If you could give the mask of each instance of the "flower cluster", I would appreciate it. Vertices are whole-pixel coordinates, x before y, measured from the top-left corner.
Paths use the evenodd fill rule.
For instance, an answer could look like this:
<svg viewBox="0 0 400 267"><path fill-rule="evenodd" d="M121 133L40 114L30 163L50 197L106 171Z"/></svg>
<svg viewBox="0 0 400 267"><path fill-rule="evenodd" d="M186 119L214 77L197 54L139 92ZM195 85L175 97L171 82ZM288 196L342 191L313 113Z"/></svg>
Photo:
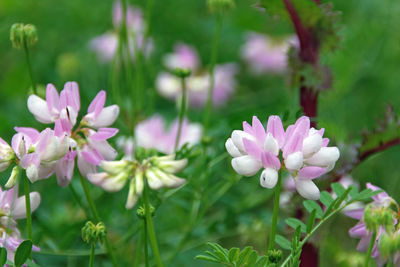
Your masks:
<svg viewBox="0 0 400 267"><path fill-rule="evenodd" d="M17 227L17 223L16 220L26 218L25 196L18 197L18 192L17 187L7 191L0 188L0 247L5 247L7 251L7 257L10 261L14 262L14 255L16 250L22 241L21 234ZM29 196L30 198L31 212L35 211L38 207L41 200L39 192L31 192ZM33 250L38 251L39 247L33 246Z"/></svg>
<svg viewBox="0 0 400 267"><path fill-rule="evenodd" d="M365 207L345 211L345 215L360 221L348 231L351 237L361 239L357 246L357 251L367 252L374 231L376 234L371 256L377 260L377 265L382 267L386 259L380 255L380 246L385 252L385 248L390 241L398 235L397 239L400 241L398 234L400 230L397 224L400 218L398 213L399 207L395 200L384 191L372 197L373 201ZM365 186L373 191L381 190L382 189L369 183ZM399 254L394 258L398 265L400 259ZM397 209L397 213L390 207L394 205ZM397 252L399 245L395 244Z"/></svg>
<svg viewBox="0 0 400 267"><path fill-rule="evenodd" d="M72 179L76 156L78 160L78 168L84 177L89 173L96 172L101 160L112 160L117 156L116 152L106 140L119 132L114 128L105 128L115 121L119 113L119 107L115 105L104 107L106 96L105 91L100 91L89 106L87 113L76 128L80 104L79 89L76 82L67 82L59 95L53 84L47 84L45 100L36 95L30 95L27 102L28 108L38 121L47 124L54 124L54 129L47 128L41 132L33 128L23 127L14 127L17 132L12 139L12 146L8 145L4 140L0 139L0 171L4 171L13 163L17 164L7 184L8 187L14 186L19 168L23 168L31 182L47 178L55 173L60 186L67 186Z"/></svg>
<svg viewBox="0 0 400 267"><path fill-rule="evenodd" d="M187 159L175 160L175 155L168 155L166 156L155 156L145 159L140 162L136 160L129 160L125 159L118 161L102 161L100 166L105 172L93 173L88 175L89 181L109 192L115 192L121 190L127 182L129 185L129 190L126 204L126 208L129 209L133 208L144 189L145 183L147 183L151 189L157 190L163 187L175 188L180 186L186 181L183 179L175 176L174 174L179 172L187 165Z"/></svg>
<svg viewBox="0 0 400 267"><path fill-rule="evenodd" d="M245 44L242 48L242 57L247 64L252 72L256 74L271 73L282 73L287 70L288 60L287 52L291 46L298 47L298 41L296 37L292 37L286 38L282 41L274 40L268 36L262 34L254 33L249 33L247 36L247 40Z"/></svg>
<svg viewBox="0 0 400 267"><path fill-rule="evenodd" d="M144 55L149 56L153 48L153 43L152 39L145 40L144 32L146 28L146 24L143 19L142 10L128 6L126 16L126 23L128 34L128 40L130 52L130 56L134 59L135 49L142 51ZM101 60L107 62L111 61L114 57L115 53L117 52L119 39L118 35L122 22L123 13L121 4L119 1L114 3L113 10L113 22L115 30L104 34L95 38L90 42L90 46L98 55Z"/></svg>
<svg viewBox="0 0 400 267"><path fill-rule="evenodd" d="M208 89L210 85L210 75L204 70L201 67L199 58L194 48L182 43L178 43L175 47L173 53L165 56L164 61L165 66L171 71L177 68L189 68L193 75L187 78L187 86L189 102L189 105L193 107L203 107L207 100ZM214 105L220 105L226 102L232 94L236 85L234 77L237 71L237 65L230 63L221 65L217 65L214 71L215 75L214 88L212 98ZM179 78L167 72L162 72L157 76L156 86L160 94L169 99L178 100L181 98L181 86Z"/></svg>
<svg viewBox="0 0 400 267"><path fill-rule="evenodd" d="M268 120L267 128L265 128L255 115L251 125L243 121L243 130L234 130L225 145L227 150L232 157L232 166L238 174L249 176L253 176L262 168L264 168L260 177L260 183L263 187L272 188L276 185L278 178L278 172L283 164L294 180L296 189L300 195L308 199L319 199L319 189L311 180L316 178L331 170L334 166L340 155L339 151L337 147L328 147L329 139L323 137L324 129L318 130L310 127L310 119L305 116L298 119L295 124L288 126L285 132L280 118L277 116L270 116ZM280 154L283 159L281 163Z"/></svg>

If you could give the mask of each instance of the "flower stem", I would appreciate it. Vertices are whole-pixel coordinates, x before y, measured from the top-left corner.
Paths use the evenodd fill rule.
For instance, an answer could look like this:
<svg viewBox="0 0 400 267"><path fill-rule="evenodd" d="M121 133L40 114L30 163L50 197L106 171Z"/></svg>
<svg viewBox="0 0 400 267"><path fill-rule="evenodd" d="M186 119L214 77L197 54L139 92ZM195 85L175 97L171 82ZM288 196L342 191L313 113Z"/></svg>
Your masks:
<svg viewBox="0 0 400 267"><path fill-rule="evenodd" d="M270 235L268 251L274 249L275 243L276 230L278 218L279 204L281 189L281 172L279 172L278 177L278 181L275 190L274 206L273 213L272 221L271 226L271 230Z"/></svg>
<svg viewBox="0 0 400 267"><path fill-rule="evenodd" d="M372 234L368 250L366 255L365 264L364 266L367 267L369 266L369 262L371 257L372 251L375 243L376 237L376 232L375 230Z"/></svg>
<svg viewBox="0 0 400 267"><path fill-rule="evenodd" d="M143 244L144 248L145 262L145 267L149 267L150 265L149 266L148 249L148 245L147 243L148 237L147 222L145 217L144 219L144 223L143 227L144 233L144 240Z"/></svg>
<svg viewBox="0 0 400 267"><path fill-rule="evenodd" d="M100 217L98 214L96 207L92 198L90 194L90 192L85 179L82 175L79 175L81 184L84 191L85 195L93 216L96 221L99 222L101 221ZM106 234L105 241L105 242L109 256L110 256L113 263L113 266L118 266L117 261L110 242L108 237Z"/></svg>
<svg viewBox="0 0 400 267"><path fill-rule="evenodd" d="M91 245L90 256L89 263L89 267L93 267L94 265L95 249L95 244L93 241Z"/></svg>
<svg viewBox="0 0 400 267"><path fill-rule="evenodd" d="M142 229L140 232L138 242L136 248L136 252L134 264L134 265L132 266L137 267L141 264L140 263L142 252L142 248L144 232L143 226Z"/></svg>
<svg viewBox="0 0 400 267"><path fill-rule="evenodd" d="M185 78L182 77L181 79L182 93L181 106L180 108L179 121L176 139L175 142L174 151L176 151L178 149L180 138L182 127L183 120L186 110L186 98L187 100L186 91L186 83Z"/></svg>
<svg viewBox="0 0 400 267"><path fill-rule="evenodd" d="M37 94L36 83L35 84L33 73L31 64L30 59L28 46L26 41L25 39L23 43L24 45L24 49L26 57L27 67L28 65L28 70L32 85L33 93L36 94Z"/></svg>
<svg viewBox="0 0 400 267"><path fill-rule="evenodd" d="M32 221L30 203L30 186L28 178L25 175L24 180L24 188L25 198L26 210L27 228L27 236L29 240L32 240Z"/></svg>
<svg viewBox="0 0 400 267"><path fill-rule="evenodd" d="M163 266L162 262L157 243L157 241L152 220L152 216L150 210L149 197L148 192L149 188L148 187L147 180L146 180L143 194L145 210L145 218L146 218L148 234L150 242L151 247L155 258L156 264L157 267L163 267Z"/></svg>
<svg viewBox="0 0 400 267"><path fill-rule="evenodd" d="M210 114L211 116L212 103L214 84L215 79L214 68L217 60L218 52L218 48L220 37L222 25L222 16L221 14L217 14L217 21L213 42L211 53L211 57L209 69L209 73L210 81L207 96L206 109L205 107L203 126L204 124L204 130L206 131L208 127L209 120Z"/></svg>

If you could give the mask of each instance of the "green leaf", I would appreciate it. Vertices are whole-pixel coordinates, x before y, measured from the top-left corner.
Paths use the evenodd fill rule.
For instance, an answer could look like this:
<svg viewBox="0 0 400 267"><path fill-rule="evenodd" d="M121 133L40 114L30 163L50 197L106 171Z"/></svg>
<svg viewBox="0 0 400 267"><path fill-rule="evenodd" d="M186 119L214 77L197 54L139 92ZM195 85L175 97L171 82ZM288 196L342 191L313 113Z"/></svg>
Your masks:
<svg viewBox="0 0 400 267"><path fill-rule="evenodd" d="M320 200L324 205L325 207L329 207L332 203L334 200L329 192L325 191L324 191L322 192L321 192L320 196Z"/></svg>
<svg viewBox="0 0 400 267"><path fill-rule="evenodd" d="M307 200L303 201L303 203L304 207L308 210L307 211L311 213L314 210L316 210L316 214L315 214L317 218L321 218L323 216L323 212L319 204L316 202L312 200Z"/></svg>
<svg viewBox="0 0 400 267"><path fill-rule="evenodd" d="M32 249L32 245L33 245L31 240L24 240L19 246L16 251L14 258L14 263L16 267L22 266L31 254Z"/></svg>
<svg viewBox="0 0 400 267"><path fill-rule="evenodd" d="M353 189L349 187L337 200L337 201L334 205L334 209L338 208L347 197L349 193L349 192Z"/></svg>
<svg viewBox="0 0 400 267"><path fill-rule="evenodd" d="M285 220L286 224L290 226L291 228L296 229L297 229L298 226L300 226L301 232L306 232L306 225L302 222L299 220L295 218L289 218Z"/></svg>
<svg viewBox="0 0 400 267"><path fill-rule="evenodd" d="M275 241L278 245L284 249L290 250L291 248L291 242L284 237L280 235L276 235L275 240Z"/></svg>
<svg viewBox="0 0 400 267"><path fill-rule="evenodd" d="M342 195L346 190L343 186L342 184L338 183L335 183L331 184L331 187L333 191L334 191L338 198L340 198L341 195L342 197Z"/></svg>
<svg viewBox="0 0 400 267"><path fill-rule="evenodd" d="M230 249L228 254L229 262L232 263L236 262L238 258L239 254L239 248L234 247Z"/></svg>
<svg viewBox="0 0 400 267"><path fill-rule="evenodd" d="M245 266L248 267L253 267L255 264L258 258L258 255L256 251L254 250L253 250L250 255L247 261Z"/></svg>
<svg viewBox="0 0 400 267"><path fill-rule="evenodd" d="M254 249L250 246L245 247L241 252L240 252L238 261L237 262L237 266L242 266L247 260L250 255L250 254L253 250Z"/></svg>
<svg viewBox="0 0 400 267"><path fill-rule="evenodd" d="M357 198L355 199L358 200L365 200L371 198L371 197L380 193L384 192L383 190L379 190L373 191L370 189L365 189L359 193Z"/></svg>
<svg viewBox="0 0 400 267"><path fill-rule="evenodd" d="M33 260L28 259L26 262L27 266L30 267L41 267L39 265L32 261Z"/></svg>
<svg viewBox="0 0 400 267"><path fill-rule="evenodd" d="M257 261L254 267L265 267L268 261L268 258L265 256L261 256Z"/></svg>
<svg viewBox="0 0 400 267"><path fill-rule="evenodd" d="M0 247L0 266L4 266L5 262L6 264L7 258L7 252L6 248L2 247L1 249Z"/></svg>
<svg viewBox="0 0 400 267"><path fill-rule="evenodd" d="M219 263L220 261L210 256L203 255L199 255L195 257L195 259L209 261L213 262L217 262Z"/></svg>
<svg viewBox="0 0 400 267"><path fill-rule="evenodd" d="M312 228L314 225L316 214L316 209L313 209L307 221L306 230L307 233L310 233L312 229Z"/></svg>

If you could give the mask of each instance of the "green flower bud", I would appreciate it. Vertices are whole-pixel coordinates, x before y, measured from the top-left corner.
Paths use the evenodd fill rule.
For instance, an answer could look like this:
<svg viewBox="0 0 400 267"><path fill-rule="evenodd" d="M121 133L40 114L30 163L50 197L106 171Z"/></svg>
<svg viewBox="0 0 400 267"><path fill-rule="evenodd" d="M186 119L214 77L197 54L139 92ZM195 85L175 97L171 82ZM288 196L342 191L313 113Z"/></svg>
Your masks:
<svg viewBox="0 0 400 267"><path fill-rule="evenodd" d="M221 13L226 12L233 8L235 5L235 4L234 0L207 0L207 5L210 11L214 13Z"/></svg>
<svg viewBox="0 0 400 267"><path fill-rule="evenodd" d="M136 211L137 216L141 219L145 219L146 215L144 206L140 206ZM155 208L151 205L150 204L150 208L151 216L153 217L155 213Z"/></svg>
<svg viewBox="0 0 400 267"><path fill-rule="evenodd" d="M363 220L365 222L367 230L376 232L378 231L380 227L385 227L385 229L389 231L393 228L394 222L394 216L393 212L390 208L382 206L383 207L377 207L373 204L368 204L370 205L367 205L364 211Z"/></svg>
<svg viewBox="0 0 400 267"><path fill-rule="evenodd" d="M28 24L24 26L24 34L26 42L28 46L32 46L36 44L38 40L37 30L35 26L31 24Z"/></svg>
<svg viewBox="0 0 400 267"><path fill-rule="evenodd" d="M188 68L182 69L184 68L176 68L173 70L173 74L180 78L186 78L190 76L191 74L191 70Z"/></svg>
<svg viewBox="0 0 400 267"><path fill-rule="evenodd" d="M273 249L275 250L269 250L267 253L268 261L273 264L277 264L276 265L281 261L282 257L282 252L281 250L277 250Z"/></svg>
<svg viewBox="0 0 400 267"><path fill-rule="evenodd" d="M10 39L14 48L21 49L24 45L24 25L21 23L16 23L12 25L10 31Z"/></svg>
<svg viewBox="0 0 400 267"><path fill-rule="evenodd" d="M101 222L97 223L96 225L90 221L88 221L82 229L81 231L82 237L83 240L88 243L92 242L96 243L98 242L103 243L104 240L106 235L106 229L105 225Z"/></svg>
<svg viewBox="0 0 400 267"><path fill-rule="evenodd" d="M385 233L380 237L379 246L379 250L380 254L384 259L388 259L389 257L393 255L397 252L400 251L400 232L395 232L397 233Z"/></svg>
<svg viewBox="0 0 400 267"><path fill-rule="evenodd" d="M5 183L5 187L9 189L10 188L14 187L17 184L18 180L21 170L22 169L18 166L14 166L12 170L11 174L6 184Z"/></svg>

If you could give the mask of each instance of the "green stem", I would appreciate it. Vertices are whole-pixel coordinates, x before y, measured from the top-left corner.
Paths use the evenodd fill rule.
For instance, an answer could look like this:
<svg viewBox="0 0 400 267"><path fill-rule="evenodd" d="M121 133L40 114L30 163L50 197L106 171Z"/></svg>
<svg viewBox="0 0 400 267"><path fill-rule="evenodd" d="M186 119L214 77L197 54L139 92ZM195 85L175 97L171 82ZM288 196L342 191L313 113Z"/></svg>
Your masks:
<svg viewBox="0 0 400 267"><path fill-rule="evenodd" d="M89 267L93 267L94 265L95 249L95 244L93 241L91 245L90 256L89 263Z"/></svg>
<svg viewBox="0 0 400 267"><path fill-rule="evenodd" d="M33 73L31 64L30 59L28 46L26 40L24 40L24 48L26 57L27 67L28 65L28 70L32 85L33 93L36 94L37 94L36 83L35 84Z"/></svg>
<svg viewBox="0 0 400 267"><path fill-rule="evenodd" d="M152 220L152 216L150 210L149 197L148 192L149 188L148 187L147 181L146 179L143 195L144 204L145 208L145 218L146 216L148 234L150 242L151 247L153 252L157 267L163 267L163 266L162 262L157 243L157 241Z"/></svg>
<svg viewBox="0 0 400 267"><path fill-rule="evenodd" d="M24 178L24 188L25 198L26 210L27 228L27 236L29 240L32 240L32 223L30 199L30 183L27 177L25 175Z"/></svg>
<svg viewBox="0 0 400 267"><path fill-rule="evenodd" d="M179 144L183 121L186 110L186 98L187 100L186 92L187 94L185 78L181 78L182 94L181 104L179 117L179 121L177 135L176 137L174 150L175 152L178 148Z"/></svg>
<svg viewBox="0 0 400 267"><path fill-rule="evenodd" d="M376 237L377 235L375 230L372 234L368 250L366 255L365 264L364 266L367 267L369 267L369 263L371 258L372 251L376 240Z"/></svg>
<svg viewBox="0 0 400 267"><path fill-rule="evenodd" d="M88 203L94 218L97 221L95 222L99 222L101 221L100 216L99 216L95 205L90 193L87 183L85 179L82 175L79 175L81 184L83 189ZM105 241L105 242L109 256L110 256L113 263L113 266L118 266L117 261L110 242L108 237L106 234Z"/></svg>
<svg viewBox="0 0 400 267"><path fill-rule="evenodd" d="M149 267L151 265L149 265L148 248L148 239L147 220L148 219L144 218L144 226L143 224L144 230L144 240L143 244L144 248L145 262L145 267Z"/></svg>
<svg viewBox="0 0 400 267"><path fill-rule="evenodd" d="M274 249L275 245L275 240L277 224L278 218L279 204L281 189L281 172L279 171L278 175L278 179L277 184L275 188L275 193L274 204L272 221L271 226L271 230L270 235L268 251Z"/></svg>
<svg viewBox="0 0 400 267"><path fill-rule="evenodd" d="M137 267L141 264L140 263L142 252L142 247L144 235L144 230L142 227L142 230L140 232L139 238L136 249L136 252L134 264L134 265L132 266Z"/></svg>
<svg viewBox="0 0 400 267"><path fill-rule="evenodd" d="M211 57L209 71L210 81L208 90L207 99L204 115L204 122L203 120L204 130L206 131L208 127L209 122L209 118L211 114L214 83L215 79L214 68L217 60L218 52L218 48L220 37L222 25L222 16L221 14L217 14L217 22L214 36L212 49L211 53Z"/></svg>

